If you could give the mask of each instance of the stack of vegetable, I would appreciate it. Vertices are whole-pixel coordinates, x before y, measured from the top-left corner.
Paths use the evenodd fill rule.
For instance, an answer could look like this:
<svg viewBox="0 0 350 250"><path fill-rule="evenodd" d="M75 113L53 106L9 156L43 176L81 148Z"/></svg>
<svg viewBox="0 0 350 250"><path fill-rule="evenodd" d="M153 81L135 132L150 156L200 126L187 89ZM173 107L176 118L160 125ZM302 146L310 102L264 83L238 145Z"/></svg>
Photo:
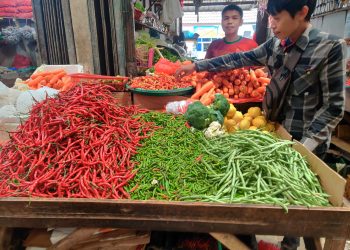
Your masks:
<svg viewBox="0 0 350 250"><path fill-rule="evenodd" d="M205 164L205 169L217 192L210 195L193 195L186 197L182 197L182 200L190 200L224 202L266 204L274 204L279 205L287 209L287 205L322 206L329 206L328 196L322 189L316 175L310 169L307 163L301 155L290 146L293 142L278 139L269 134L256 130L242 130L233 134L208 140L203 138L203 146L206 153L217 158L224 165L213 165L203 157L200 161Z"/></svg>
<svg viewBox="0 0 350 250"><path fill-rule="evenodd" d="M268 121L262 113L260 107L252 107L248 109L248 112L243 115L242 112L236 110L235 106L231 103L228 111L224 120L224 127L227 132L230 133L234 132L238 130L244 130L248 129L253 130L260 129L265 131L272 132L276 129L274 123Z"/></svg>
<svg viewBox="0 0 350 250"><path fill-rule="evenodd" d="M182 197L194 194L200 194L207 193L211 194L217 192L210 184L205 171L202 171L204 166L200 161L201 157L206 157L206 161L213 165L221 163L215 161L211 162L212 157L209 155L203 156L204 151L201 147L201 141L204 135L201 131L192 132L189 128L185 126L186 121L183 116L174 116L165 113L151 112L141 115L146 122L154 122L160 129L156 130L151 137L143 140L142 147L138 149L138 154L134 156L133 160L139 164L135 166L138 171L136 175L130 182L128 189L132 199L143 200L155 199L178 200Z"/></svg>
<svg viewBox="0 0 350 250"><path fill-rule="evenodd" d="M224 122L224 118L228 111L230 106L228 102L223 95L219 94L215 94L213 105L210 107L205 106L201 102L197 101L189 105L186 112L184 116L191 126L199 130L204 130L202 129L208 128L211 123L216 121L222 126Z"/></svg>
<svg viewBox="0 0 350 250"><path fill-rule="evenodd" d="M165 74L159 73L161 74L149 75L150 76L135 77L131 82L130 88L138 88L148 90L170 90L184 88L192 87L191 83L180 82L176 80L174 76L172 76Z"/></svg>
<svg viewBox="0 0 350 250"><path fill-rule="evenodd" d="M155 122L160 128L150 137L143 140L142 145L133 159L139 163L136 167L139 171L127 188L133 199L144 200L152 199L194 201L204 201L234 203L276 204L287 209L287 205L325 206L329 205L328 195L324 193L315 174L311 171L303 157L291 147L292 142L281 140L257 130L242 130L232 134L211 139L206 139L203 133L199 131L193 131L184 125L185 121L182 116L175 117L171 115L162 113L148 113L141 115L146 122Z"/></svg>
<svg viewBox="0 0 350 250"><path fill-rule="evenodd" d="M59 70L49 71L39 72L32 74L30 78L24 82L28 85L30 89L37 89L42 87L45 86L56 89L61 91L65 91L70 89L73 85L71 78L67 74L63 69L57 69Z"/></svg>
<svg viewBox="0 0 350 250"><path fill-rule="evenodd" d="M11 140L3 146L0 155L0 197L17 196L85 198L104 198L109 199L129 198L129 194L123 189L129 180L133 178L136 173L133 168L135 163L131 159L140 144L140 140L146 138L155 127L152 123L145 122L132 116L145 112L134 106L126 107L118 106L118 101L111 93L112 87L102 84L79 84L70 90L59 94L57 98L49 98L34 106L27 121L19 127L18 131L10 133Z"/></svg>
<svg viewBox="0 0 350 250"><path fill-rule="evenodd" d="M218 93L222 94L232 103L247 101L261 101L266 89L266 85L270 83L270 78L268 78L266 73L261 69L250 70L244 69L236 69L217 73L193 73L192 75L184 77L181 81L189 82L196 87L196 93L191 98L196 100L200 100L203 104L207 105L211 103L213 94Z"/></svg>

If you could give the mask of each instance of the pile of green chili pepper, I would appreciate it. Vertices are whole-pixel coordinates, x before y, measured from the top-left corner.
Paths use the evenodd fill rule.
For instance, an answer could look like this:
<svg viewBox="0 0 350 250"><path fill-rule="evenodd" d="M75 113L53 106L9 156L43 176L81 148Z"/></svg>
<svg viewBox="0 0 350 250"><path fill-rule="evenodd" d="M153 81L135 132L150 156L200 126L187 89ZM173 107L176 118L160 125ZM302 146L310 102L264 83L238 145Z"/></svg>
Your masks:
<svg viewBox="0 0 350 250"><path fill-rule="evenodd" d="M143 141L142 146L138 150L138 154L134 156L133 160L139 163L134 167L138 169L137 175L130 181L129 190L132 199L144 200L153 199L179 200L183 197L197 194L210 195L216 193L216 191L211 184L211 180L204 169L204 164L200 161L204 157L206 162L215 167L222 165L221 163L209 155L204 155L204 151L201 146L201 142L204 137L201 131L192 132L189 128L185 126L186 120L181 116L175 117L170 114L151 112L141 115L145 121L153 122L161 128L155 131L151 137Z"/></svg>

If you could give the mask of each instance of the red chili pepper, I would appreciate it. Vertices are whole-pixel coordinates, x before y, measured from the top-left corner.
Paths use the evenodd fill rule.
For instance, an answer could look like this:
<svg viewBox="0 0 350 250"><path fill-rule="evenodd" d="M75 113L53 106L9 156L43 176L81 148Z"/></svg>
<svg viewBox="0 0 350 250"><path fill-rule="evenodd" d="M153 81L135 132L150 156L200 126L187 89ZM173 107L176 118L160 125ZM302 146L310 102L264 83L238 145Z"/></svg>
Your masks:
<svg viewBox="0 0 350 250"><path fill-rule="evenodd" d="M130 158L135 154L141 140L151 134L157 127L152 123L147 123L138 118L133 118L136 114L148 112L135 106L122 107L110 92L114 87L97 84L78 84L73 88L59 94L57 98L49 98L33 106L29 119L24 124L20 125L17 131L10 134L11 139L4 145L0 154L0 197L14 196L89 198L106 198L111 199L130 198L124 187L134 175L133 169L134 163L130 162ZM164 83L171 84L171 78L162 75L158 82L159 86Z"/></svg>

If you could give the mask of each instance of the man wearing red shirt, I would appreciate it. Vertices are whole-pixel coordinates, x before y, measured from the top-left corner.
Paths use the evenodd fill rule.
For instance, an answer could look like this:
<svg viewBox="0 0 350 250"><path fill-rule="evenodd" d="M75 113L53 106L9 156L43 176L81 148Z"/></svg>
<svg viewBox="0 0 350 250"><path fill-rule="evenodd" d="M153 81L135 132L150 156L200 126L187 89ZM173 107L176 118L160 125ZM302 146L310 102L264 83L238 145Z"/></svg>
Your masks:
<svg viewBox="0 0 350 250"><path fill-rule="evenodd" d="M225 37L223 39L219 39L212 42L208 48L205 58L208 59L220 56L231 53L246 51L252 50L258 46L254 40L242 37L238 35L238 31L239 27L243 24L243 10L238 6L234 4L230 4L225 7L222 12L222 22L221 20L222 27L225 33Z"/></svg>

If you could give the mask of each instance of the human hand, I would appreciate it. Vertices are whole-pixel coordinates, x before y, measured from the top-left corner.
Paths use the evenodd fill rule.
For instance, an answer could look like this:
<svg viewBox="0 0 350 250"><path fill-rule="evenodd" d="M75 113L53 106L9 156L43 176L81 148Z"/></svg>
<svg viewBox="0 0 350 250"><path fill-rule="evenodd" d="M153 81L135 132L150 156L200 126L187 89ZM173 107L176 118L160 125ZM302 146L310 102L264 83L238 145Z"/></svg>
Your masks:
<svg viewBox="0 0 350 250"><path fill-rule="evenodd" d="M195 65L193 62L192 64L184 65L179 68L175 73L175 77L178 79L179 79L185 76L189 75L195 71Z"/></svg>

